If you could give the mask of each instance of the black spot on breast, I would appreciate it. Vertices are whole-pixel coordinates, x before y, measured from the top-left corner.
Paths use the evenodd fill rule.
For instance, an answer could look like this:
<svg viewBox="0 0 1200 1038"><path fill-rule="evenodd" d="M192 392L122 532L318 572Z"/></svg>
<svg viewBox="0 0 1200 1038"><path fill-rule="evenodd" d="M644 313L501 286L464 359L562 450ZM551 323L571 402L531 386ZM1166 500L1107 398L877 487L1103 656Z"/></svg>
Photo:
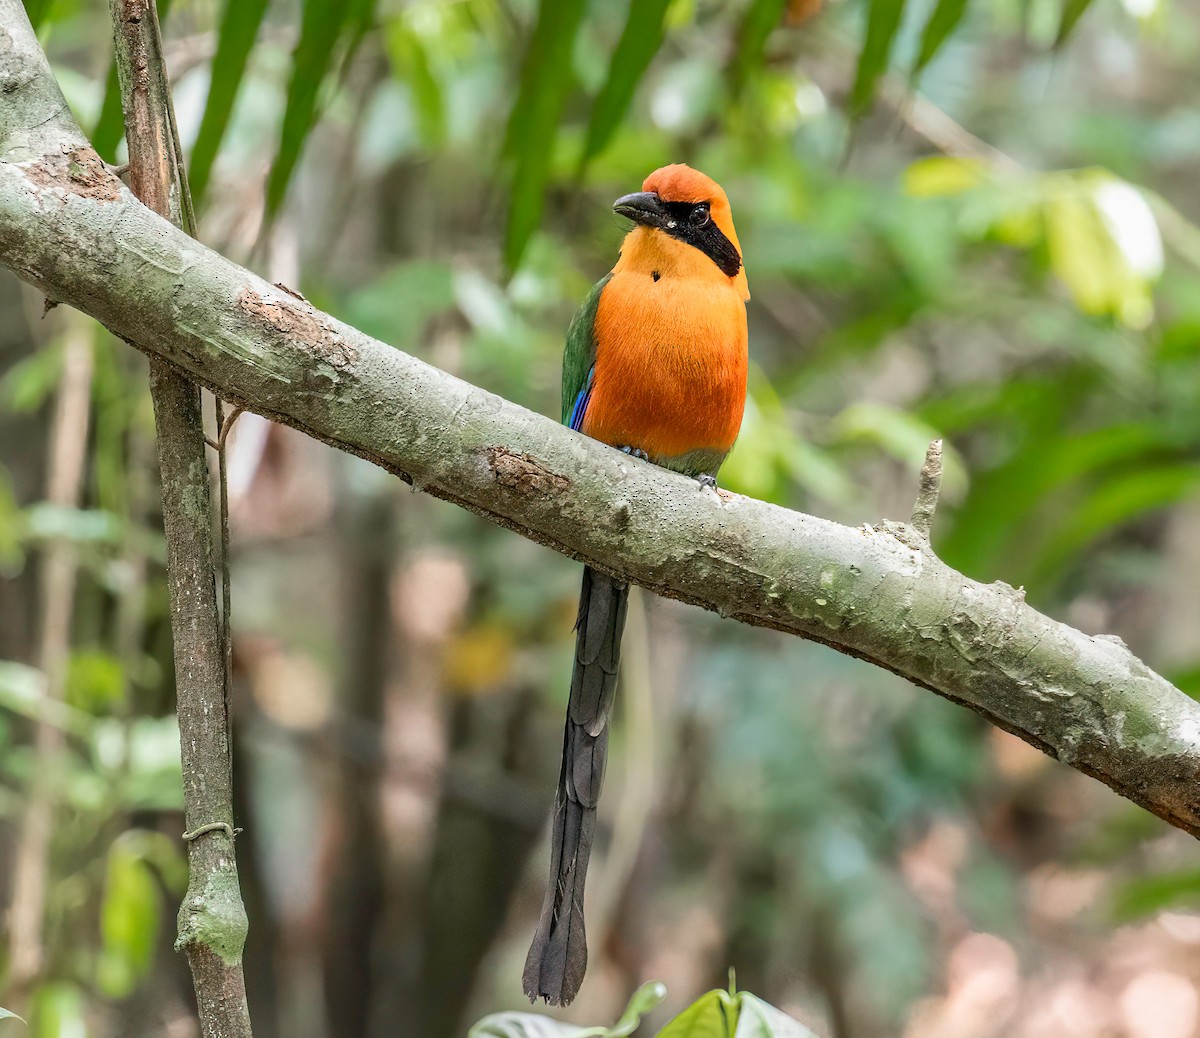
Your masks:
<svg viewBox="0 0 1200 1038"><path fill-rule="evenodd" d="M652 275L653 281L657 282L661 276L659 271L655 270L656 271L652 271Z"/></svg>

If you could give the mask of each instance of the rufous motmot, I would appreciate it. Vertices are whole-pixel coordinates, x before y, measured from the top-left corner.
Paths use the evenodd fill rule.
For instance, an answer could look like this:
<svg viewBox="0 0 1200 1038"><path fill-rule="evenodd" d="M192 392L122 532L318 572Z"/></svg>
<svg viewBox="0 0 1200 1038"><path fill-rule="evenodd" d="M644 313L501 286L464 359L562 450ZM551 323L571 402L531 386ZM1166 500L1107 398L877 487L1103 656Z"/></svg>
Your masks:
<svg viewBox="0 0 1200 1038"><path fill-rule="evenodd" d="M742 421L747 381L747 282L727 195L713 179L681 163L660 168L645 179L642 191L619 198L612 209L636 224L624 239L616 265L591 291L569 327L563 363L562 421L576 431L714 487L716 473L734 443ZM588 963L583 913L585 879L595 830L628 596L627 584L585 566L578 614L575 658L565 728L562 764L554 806L550 877L539 922L522 976L527 997L565 1006L576 997Z"/></svg>

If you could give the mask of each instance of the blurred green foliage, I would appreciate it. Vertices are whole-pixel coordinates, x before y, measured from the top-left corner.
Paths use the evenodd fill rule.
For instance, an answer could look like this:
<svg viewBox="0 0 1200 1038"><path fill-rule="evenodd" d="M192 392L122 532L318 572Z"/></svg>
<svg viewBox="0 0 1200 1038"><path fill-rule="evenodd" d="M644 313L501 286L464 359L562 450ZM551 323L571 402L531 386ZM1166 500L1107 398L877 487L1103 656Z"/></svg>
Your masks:
<svg viewBox="0 0 1200 1038"><path fill-rule="evenodd" d="M657 1032L657 1038L815 1038L813 1032L777 1009L748 992L717 989L706 993ZM648 982L636 992L618 1023L611 1027L582 1027L561 1023L536 1014L511 1012L490 1015L471 1028L468 1038L626 1038L635 1033L643 1016L658 1005L665 996L665 988L657 982Z"/></svg>
<svg viewBox="0 0 1200 1038"><path fill-rule="evenodd" d="M813 1032L768 1004L746 992L729 992L718 989L708 993L679 1015L658 1033L661 1038L689 1038L694 1035L711 1035L715 1038L815 1038Z"/></svg>
<svg viewBox="0 0 1200 1038"><path fill-rule="evenodd" d="M286 282L369 333L534 409L556 415L562 337L573 308L613 261L623 228L608 207L662 162L689 161L721 180L732 200L750 281L751 383L742 435L721 476L726 488L855 523L906 517L926 443L945 436L947 469L934 546L969 577L1024 586L1032 603L1091 632L1114 631L1193 695L1200 691L1200 649L1180 622L1200 488L1200 236L1195 178L1200 119L1191 88L1200 24L1185 4L1148 11L1068 0L845 0L819 5L793 0L281 2L159 2L205 242ZM951 932L981 930L1050 956L1025 914L1038 868L1105 870L1104 906L1079 929L1194 907L1200 884L1179 845L1135 809L1074 796L1074 814L1055 801L1063 769L1011 765L976 717L824 650L667 608L651 614L659 722L648 751L626 724L615 734L613 804L640 753L662 770L656 788L629 793L658 805L637 889L653 891L648 916L699 903L719 921L718 969L734 961L752 989L857 1036L898 1035L914 1007L941 990ZM404 492L351 460L310 455L261 427L235 490L235 623L252 826L240 844L268 880L251 931L277 943L249 952L252 968L312 978L287 955L322 941L336 916L314 846L340 862L364 792L347 809L335 792L362 779L364 681L340 676L367 657L354 640L383 616L404 636L397 599L409 559L447 558L465 571L466 599L438 647L414 635L381 684L411 711L410 689L433 687L455 756L487 761L495 788L548 790L567 673L576 566L473 518ZM0 470L0 567L37 611L33 573L49 546L70 544L82 568L64 702L48 706L68 745L59 770L47 972L30 1005L34 1035L97 1033L97 1013L122 1014L153 988L181 878L179 779L144 376L123 344L97 337L85 505L63 510L39 501L40 463L7 448L45 434L64 357L54 315L41 325L14 309L24 338L0 378L0 418L13 429ZM120 120L101 4L26 0L69 100L107 159L117 160ZM46 706L31 651L0 665L0 817L18 820L33 767L27 724ZM501 921L465 969L478 1013L519 998ZM913 862L940 826L965 834L941 908L914 895ZM367 535L345 519L372 500L401 528L380 539L405 560L373 583L352 567ZM716 1017L729 1021L729 994L713 992L687 1007L635 1001L633 1022ZM426 931L377 932L362 947L427 947L442 920L431 906ZM479 915L521 892L478 883L455 890ZM500 731L533 731L543 772L526 772ZM498 861L520 857L505 841L538 825L544 802L502 831ZM448 779L423 809L450 819L461 788ZM490 862L484 844L446 849L447 860ZM436 856L438 832L391 857ZM445 574L424 591L423 615L454 581ZM5 598L3 626L36 626ZM672 993L690 1002L715 981L710 975ZM307 703L317 720L309 729L286 712ZM279 643L291 669L269 670ZM410 657L434 661L417 678Z"/></svg>

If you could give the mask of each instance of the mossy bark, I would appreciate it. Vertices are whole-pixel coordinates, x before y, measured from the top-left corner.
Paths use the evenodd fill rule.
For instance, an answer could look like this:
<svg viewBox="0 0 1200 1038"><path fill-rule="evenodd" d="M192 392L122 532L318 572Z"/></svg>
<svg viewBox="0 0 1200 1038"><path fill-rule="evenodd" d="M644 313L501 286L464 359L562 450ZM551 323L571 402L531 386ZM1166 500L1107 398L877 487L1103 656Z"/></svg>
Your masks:
<svg viewBox="0 0 1200 1038"><path fill-rule="evenodd" d="M198 388L161 361L152 360L150 372L160 466L183 779L186 831L207 830L188 841L189 885L179 912L176 948L187 954L193 977L204 1038L251 1038L241 959L248 922L240 895L234 849L231 753L222 646L214 571L211 498Z"/></svg>

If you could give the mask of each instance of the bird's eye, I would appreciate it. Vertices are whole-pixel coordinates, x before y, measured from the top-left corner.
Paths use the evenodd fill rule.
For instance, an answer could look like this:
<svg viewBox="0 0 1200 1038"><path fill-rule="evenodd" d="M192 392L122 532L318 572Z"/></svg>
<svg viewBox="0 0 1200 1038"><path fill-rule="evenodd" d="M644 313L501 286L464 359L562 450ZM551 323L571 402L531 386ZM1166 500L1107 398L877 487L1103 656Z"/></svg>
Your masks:
<svg viewBox="0 0 1200 1038"><path fill-rule="evenodd" d="M710 218L710 206L706 203L700 203L693 208L689 218L690 223L695 227L701 227L708 223Z"/></svg>

